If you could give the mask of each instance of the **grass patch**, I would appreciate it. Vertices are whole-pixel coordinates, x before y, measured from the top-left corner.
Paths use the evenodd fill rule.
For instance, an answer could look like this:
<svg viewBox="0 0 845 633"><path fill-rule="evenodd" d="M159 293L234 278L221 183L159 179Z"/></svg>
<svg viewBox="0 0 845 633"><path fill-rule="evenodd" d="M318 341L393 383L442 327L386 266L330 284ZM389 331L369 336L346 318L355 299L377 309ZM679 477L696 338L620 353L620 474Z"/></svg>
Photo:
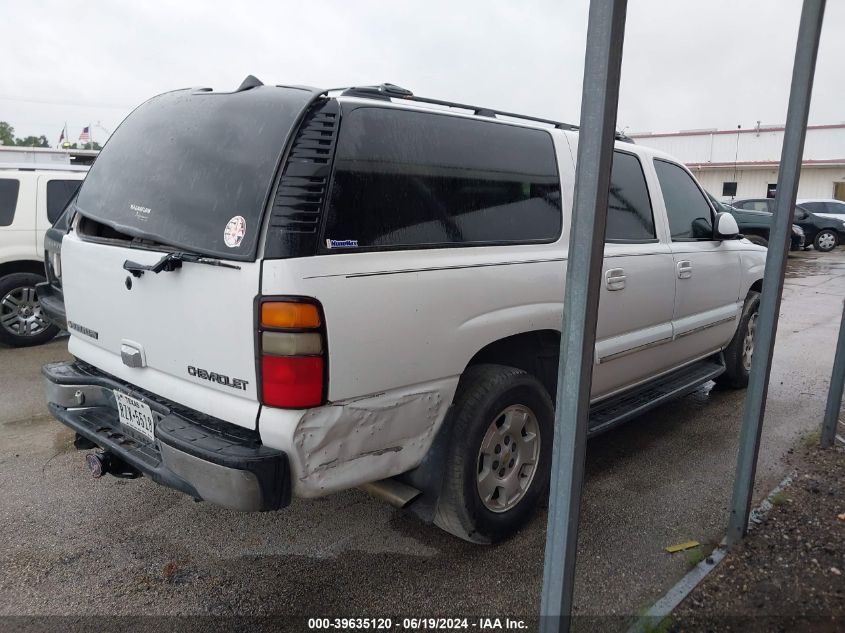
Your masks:
<svg viewBox="0 0 845 633"><path fill-rule="evenodd" d="M686 560L689 567L693 568L705 559L704 553L700 547L695 548L691 549L686 552Z"/></svg>
<svg viewBox="0 0 845 633"><path fill-rule="evenodd" d="M775 507L784 505L789 501L784 491L778 491L770 497L770 503Z"/></svg>
<svg viewBox="0 0 845 633"><path fill-rule="evenodd" d="M817 429L802 436L800 442L803 447L808 449L811 448L816 448L820 446L821 434L821 430Z"/></svg>

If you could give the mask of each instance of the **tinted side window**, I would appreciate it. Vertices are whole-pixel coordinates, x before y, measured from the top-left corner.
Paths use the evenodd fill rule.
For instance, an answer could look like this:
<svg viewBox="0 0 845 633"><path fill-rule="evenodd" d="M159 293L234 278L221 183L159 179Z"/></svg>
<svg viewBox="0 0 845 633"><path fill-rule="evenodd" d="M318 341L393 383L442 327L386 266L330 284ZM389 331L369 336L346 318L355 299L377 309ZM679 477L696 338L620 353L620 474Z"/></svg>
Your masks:
<svg viewBox="0 0 845 633"><path fill-rule="evenodd" d="M46 192L47 212L48 219L51 224L55 224L68 202L76 192L81 184L82 180L50 180L47 184Z"/></svg>
<svg viewBox="0 0 845 633"><path fill-rule="evenodd" d="M646 183L640 162L635 156L616 151L613 158L608 208L606 240L641 241L656 238L651 204Z"/></svg>
<svg viewBox="0 0 845 633"><path fill-rule="evenodd" d="M661 160L655 160L655 166L663 195L669 221L672 240L704 239L713 240L712 211L706 199L690 175L678 165Z"/></svg>
<svg viewBox="0 0 845 633"><path fill-rule="evenodd" d="M824 213L828 211L826 211L824 203L818 202L805 202L801 205L809 211L815 213Z"/></svg>
<svg viewBox="0 0 845 633"><path fill-rule="evenodd" d="M20 185L19 179L0 179L0 226L7 226L11 225L14 219Z"/></svg>
<svg viewBox="0 0 845 633"><path fill-rule="evenodd" d="M544 131L433 114L363 106L342 117L334 167L334 174L324 234L327 247L407 247L427 245L466 245L495 242L554 241L561 233L560 187L552 138Z"/></svg>

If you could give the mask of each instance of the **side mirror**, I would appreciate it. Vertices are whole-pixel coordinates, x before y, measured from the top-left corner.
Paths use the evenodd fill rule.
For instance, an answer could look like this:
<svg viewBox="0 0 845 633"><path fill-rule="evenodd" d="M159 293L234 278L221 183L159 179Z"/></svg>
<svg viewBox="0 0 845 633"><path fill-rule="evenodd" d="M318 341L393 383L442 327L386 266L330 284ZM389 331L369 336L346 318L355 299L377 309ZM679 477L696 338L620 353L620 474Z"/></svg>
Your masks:
<svg viewBox="0 0 845 633"><path fill-rule="evenodd" d="M736 221L732 214L725 212L716 214L716 239L735 239L739 237L740 232Z"/></svg>

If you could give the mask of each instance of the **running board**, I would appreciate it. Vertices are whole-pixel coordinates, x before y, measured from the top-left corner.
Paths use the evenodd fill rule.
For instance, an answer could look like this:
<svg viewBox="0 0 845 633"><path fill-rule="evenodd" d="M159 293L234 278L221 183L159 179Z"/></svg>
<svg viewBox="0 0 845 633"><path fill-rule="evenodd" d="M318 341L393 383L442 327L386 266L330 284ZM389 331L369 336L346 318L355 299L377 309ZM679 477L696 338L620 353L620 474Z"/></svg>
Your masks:
<svg viewBox="0 0 845 633"><path fill-rule="evenodd" d="M720 355L715 359L711 357L666 375L639 388L635 388L620 395L612 397L591 407L588 431L588 436L596 435L642 414L650 409L694 391L700 385L719 376L726 370Z"/></svg>

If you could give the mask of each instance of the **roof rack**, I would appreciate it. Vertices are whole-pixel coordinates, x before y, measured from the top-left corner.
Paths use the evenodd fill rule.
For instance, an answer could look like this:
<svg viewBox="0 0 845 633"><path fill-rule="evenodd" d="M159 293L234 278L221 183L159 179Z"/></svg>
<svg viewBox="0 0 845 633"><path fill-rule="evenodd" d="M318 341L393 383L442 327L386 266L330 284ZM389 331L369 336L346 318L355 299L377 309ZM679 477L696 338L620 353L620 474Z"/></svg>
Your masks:
<svg viewBox="0 0 845 633"><path fill-rule="evenodd" d="M341 95L384 100L398 99L442 106L470 111L476 115L494 118L499 116L536 122L550 125L557 129L572 131L578 131L579 127L572 124L548 119L507 112L488 108L429 98L415 96L410 90L388 83L384 83L377 86L370 86L354 87L343 89ZM616 139L622 141L633 143L634 141L622 133L616 132Z"/></svg>

